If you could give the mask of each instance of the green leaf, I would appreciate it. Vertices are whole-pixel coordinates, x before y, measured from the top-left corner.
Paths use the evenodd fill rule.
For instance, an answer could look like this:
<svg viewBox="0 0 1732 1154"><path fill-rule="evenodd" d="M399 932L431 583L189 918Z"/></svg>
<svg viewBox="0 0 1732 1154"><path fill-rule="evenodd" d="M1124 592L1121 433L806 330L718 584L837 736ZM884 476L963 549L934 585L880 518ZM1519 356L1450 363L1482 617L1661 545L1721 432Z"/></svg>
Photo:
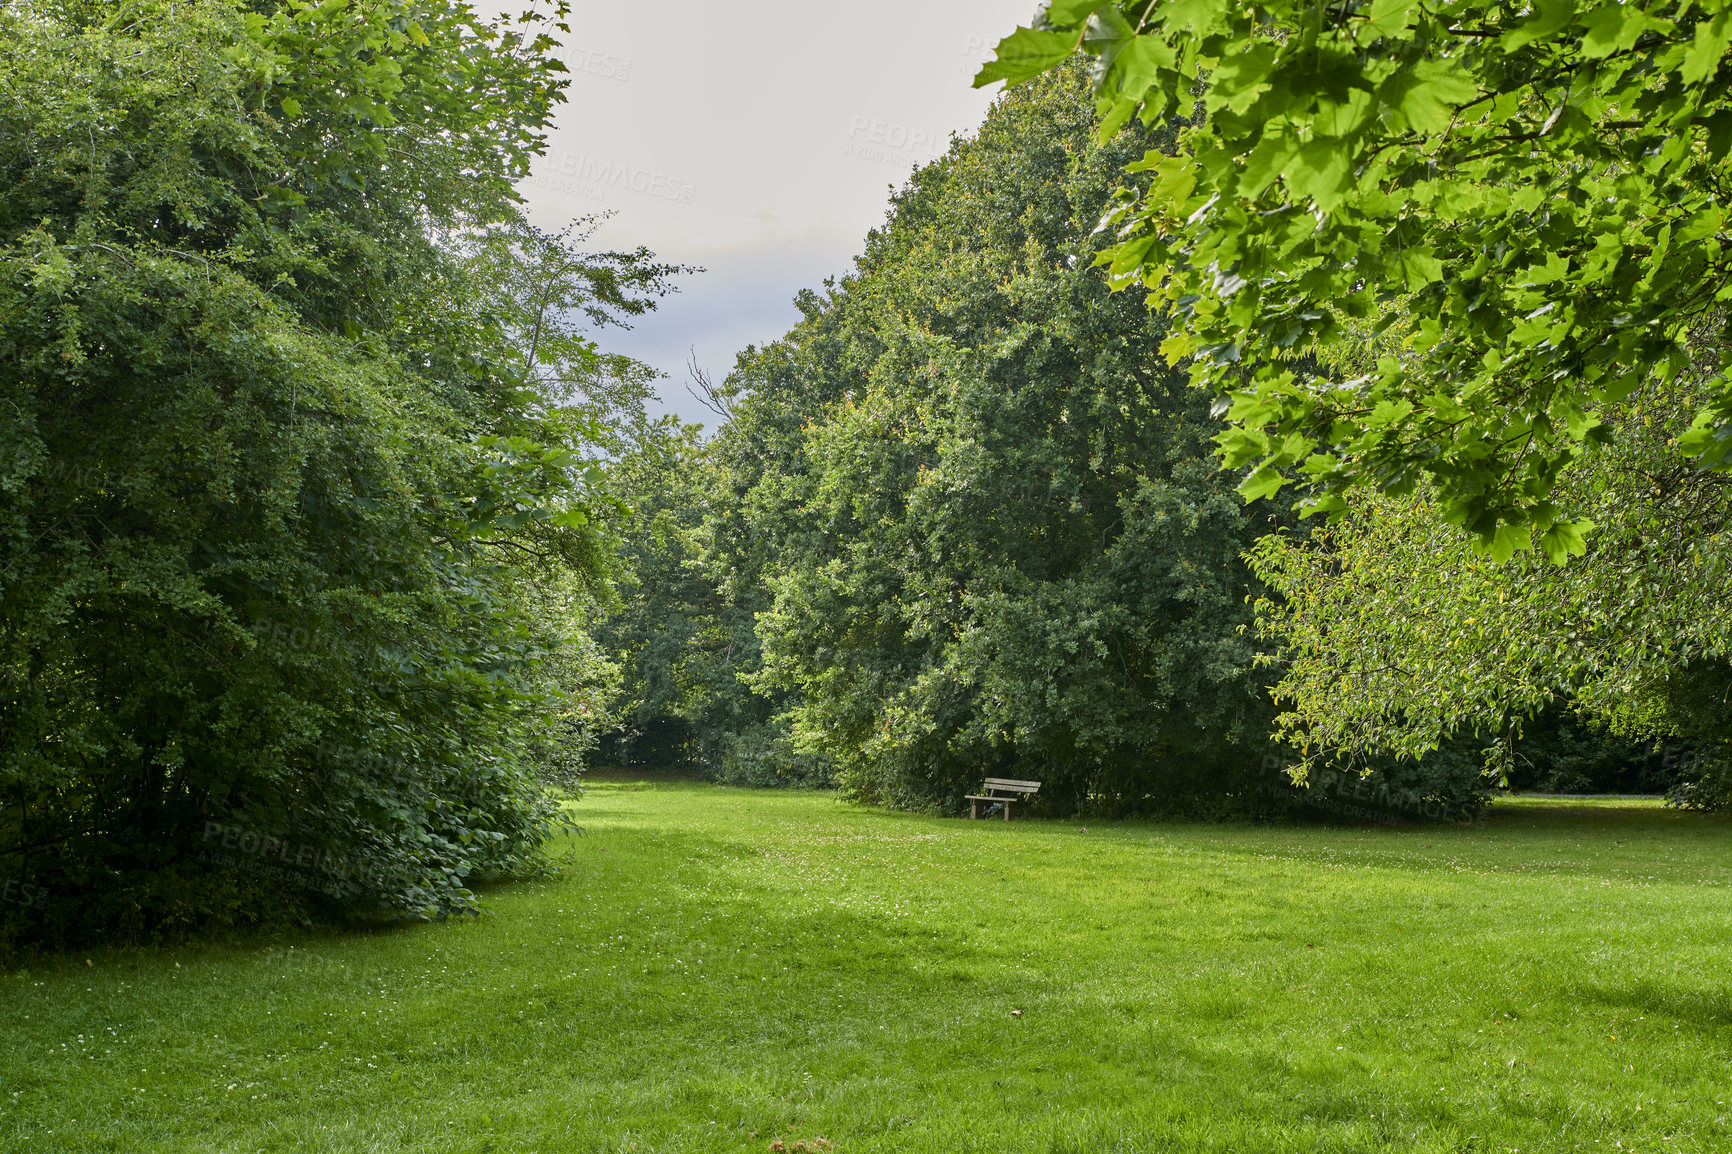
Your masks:
<svg viewBox="0 0 1732 1154"><path fill-rule="evenodd" d="M1606 0L1600 6L1587 14L1583 21L1582 54L1590 59L1597 59L1631 48L1649 23L1648 18L1637 8L1620 0Z"/></svg>
<svg viewBox="0 0 1732 1154"><path fill-rule="evenodd" d="M997 47L995 60L986 64L974 79L973 86L979 88L1001 80L1014 84L1034 77L1054 67L1070 57L1078 48L1078 36L1074 33L1040 31L1019 27L1013 34L1001 41Z"/></svg>
<svg viewBox="0 0 1732 1154"><path fill-rule="evenodd" d="M1344 137L1356 132L1369 122L1375 108L1375 98L1371 92L1362 88L1353 88L1348 91L1346 100L1322 103L1313 122L1314 131L1321 135L1331 137Z"/></svg>
<svg viewBox="0 0 1732 1154"><path fill-rule="evenodd" d="M1256 470L1238 486L1238 491L1247 503L1275 495L1286 483L1286 479L1279 470L1268 465L1264 465Z"/></svg>
<svg viewBox="0 0 1732 1154"><path fill-rule="evenodd" d="M1576 11L1574 0L1542 0L1535 7L1535 13L1522 23L1499 38L1498 47L1505 53L1513 52L1535 41L1549 38L1561 31L1574 19Z"/></svg>
<svg viewBox="0 0 1732 1154"><path fill-rule="evenodd" d="M1501 564L1508 561L1517 551L1524 551L1532 545L1531 529L1527 525L1504 524L1497 528L1490 541L1483 545L1484 552L1495 562Z"/></svg>
<svg viewBox="0 0 1732 1154"><path fill-rule="evenodd" d="M1379 402L1370 414L1363 419L1368 428L1380 428L1399 423L1405 420L1414 410L1413 404L1405 399L1385 400Z"/></svg>
<svg viewBox="0 0 1732 1154"><path fill-rule="evenodd" d="M1727 155L1728 151L1732 149L1732 108L1723 108L1708 116L1698 118L1696 123L1706 131L1709 158L1717 162Z"/></svg>
<svg viewBox="0 0 1732 1154"><path fill-rule="evenodd" d="M1047 8L1046 15L1047 21L1055 25L1068 27L1080 24L1089 16L1102 6L1107 0L1054 0Z"/></svg>
<svg viewBox="0 0 1732 1154"><path fill-rule="evenodd" d="M1724 469L1732 453L1732 420L1728 420L1726 414L1710 411L1699 414L1689 429L1677 438L1678 447L1685 456L1696 460L1698 469L1705 471Z"/></svg>
<svg viewBox="0 0 1732 1154"><path fill-rule="evenodd" d="M280 103L281 108L285 116L291 119L299 117L301 112L301 106L298 100L292 97L284 97Z"/></svg>
<svg viewBox="0 0 1732 1154"><path fill-rule="evenodd" d="M1288 188L1295 197L1314 199L1320 210L1328 211L1340 202L1348 183L1351 161L1347 149L1336 141L1324 139L1312 141L1302 146L1288 167L1285 177Z"/></svg>
<svg viewBox="0 0 1732 1154"><path fill-rule="evenodd" d="M1474 98L1479 92L1478 86L1457 61L1425 59L1418 62L1408 74L1397 76L1406 83L1401 87L1396 105L1409 126L1420 132L1437 133L1447 129L1453 119L1456 106Z"/></svg>
<svg viewBox="0 0 1732 1154"><path fill-rule="evenodd" d="M1226 0L1167 0L1154 8L1168 32L1189 32L1200 37L1215 31L1226 14Z"/></svg>
<svg viewBox="0 0 1732 1154"><path fill-rule="evenodd" d="M1237 113L1245 112L1259 95L1270 87L1269 81L1280 47L1268 41L1260 41L1223 61L1210 79L1207 100L1211 108L1226 107Z"/></svg>
<svg viewBox="0 0 1732 1154"><path fill-rule="evenodd" d="M1732 19L1726 11L1721 11L1713 21L1699 24L1693 41L1685 52L1679 75L1686 84L1697 84L1716 74L1732 39Z"/></svg>
<svg viewBox="0 0 1732 1154"><path fill-rule="evenodd" d="M1135 36L1135 30L1119 11L1117 5L1109 2L1102 2L1095 7L1085 28L1083 42L1086 50L1104 55L1115 50Z"/></svg>
<svg viewBox="0 0 1732 1154"><path fill-rule="evenodd" d="M1229 468L1239 468L1263 455L1267 449L1267 438L1259 431L1249 431L1238 429L1229 429L1217 438L1223 463Z"/></svg>
<svg viewBox="0 0 1732 1154"><path fill-rule="evenodd" d="M1460 420L1468 415L1468 411L1452 397L1439 393L1426 398L1425 406L1438 421L1452 423Z"/></svg>
<svg viewBox="0 0 1732 1154"><path fill-rule="evenodd" d="M1299 149L1299 141L1288 133L1277 129L1266 129L1263 136L1244 161L1240 173L1239 195L1252 199L1259 197L1277 177L1284 172Z"/></svg>
<svg viewBox="0 0 1732 1154"><path fill-rule="evenodd" d="M1551 563L1560 566L1566 564L1570 556L1583 556L1586 551L1586 535L1595 527L1592 521L1582 520L1576 522L1558 521L1542 536L1541 545Z"/></svg>
<svg viewBox="0 0 1732 1154"><path fill-rule="evenodd" d="M1129 98L1103 100L1097 110L1100 120L1097 138L1103 143L1112 140L1123 126L1135 115L1139 106L1137 100Z"/></svg>
<svg viewBox="0 0 1732 1154"><path fill-rule="evenodd" d="M1163 72L1173 68L1175 61L1173 49L1166 41L1152 36L1138 36L1129 40L1113 55L1105 80L1105 87L1110 91L1117 91L1123 100L1142 101L1150 89L1157 85Z"/></svg>
<svg viewBox="0 0 1732 1154"><path fill-rule="evenodd" d="M1154 179L1148 194L1152 200L1162 205L1175 215L1181 214L1184 205L1190 197L1197 181L1197 171L1195 163L1184 157L1166 157L1154 166Z"/></svg>
<svg viewBox="0 0 1732 1154"><path fill-rule="evenodd" d="M1373 0L1369 16L1362 27L1374 36L1385 38L1408 38L1400 36L1413 22L1417 0Z"/></svg>
<svg viewBox="0 0 1732 1154"><path fill-rule="evenodd" d="M1411 291L1416 291L1430 284L1440 281L1443 275L1443 262L1428 249L1417 249L1404 252L1399 259L1405 285Z"/></svg>

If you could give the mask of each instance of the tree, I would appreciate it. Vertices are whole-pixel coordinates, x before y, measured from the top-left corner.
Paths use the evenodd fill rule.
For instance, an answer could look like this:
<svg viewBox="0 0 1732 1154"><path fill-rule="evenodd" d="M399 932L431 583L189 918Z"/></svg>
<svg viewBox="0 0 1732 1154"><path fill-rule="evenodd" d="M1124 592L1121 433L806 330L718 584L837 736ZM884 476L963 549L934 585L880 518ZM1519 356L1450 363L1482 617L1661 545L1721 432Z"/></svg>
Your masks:
<svg viewBox="0 0 1732 1154"><path fill-rule="evenodd" d="M606 761L700 772L714 780L741 785L823 787L833 784L828 757L794 749L777 714L779 693L759 694L742 683L741 674L761 668L755 615L769 604L762 580L759 521L740 514L738 469L748 458L726 457L702 437L702 427L666 417L642 427L610 472L611 489L627 506L617 529L620 538L617 598L595 616L594 637L619 663L622 676L609 712L613 727L603 738ZM730 387L699 382L724 415L732 403ZM726 432L723 439L737 450L742 441Z"/></svg>
<svg viewBox="0 0 1732 1154"><path fill-rule="evenodd" d="M702 269L658 262L644 246L630 252L590 252L580 247L594 235L606 215L581 218L554 235L513 214L503 219L444 238L462 257L459 269L468 291L452 290L447 305L461 308L467 326L496 328L508 344L545 417L568 425L576 437L623 451L647 421L646 407L657 371L631 358L601 349L592 335L609 327L629 328L631 320L653 309L672 288L672 278Z"/></svg>
<svg viewBox="0 0 1732 1154"><path fill-rule="evenodd" d="M12 920L0 933L67 942L289 913L426 915L473 908L472 881L532 868L558 816L526 756L548 702L539 670L561 636L526 612L525 566L586 585L601 579L599 410L546 394L537 373L554 359L562 377L598 369L598 353L564 329L526 347L521 293L492 274L516 237L536 249L514 264L531 281L576 254L528 231L514 198L561 91L543 16L496 28L461 4L385 1L251 6L217 0L118 4L76 0L0 9L0 355L0 869L54 892L54 922ZM602 258L590 266L604 280L621 266Z"/></svg>
<svg viewBox="0 0 1732 1154"><path fill-rule="evenodd" d="M596 641L622 664L622 681L609 712L615 725L607 736L610 761L683 768L701 760L707 710L717 690L716 656L726 646L716 626L718 592L705 567L704 527L713 497L713 465L701 436L703 427L669 416L641 427L612 472L613 490L626 506L621 523L617 601L596 619Z"/></svg>
<svg viewBox="0 0 1732 1154"><path fill-rule="evenodd" d="M1272 592L1259 606L1260 629L1279 644L1282 676L1275 693L1289 706L1279 724L1292 741L1329 755L1386 751L1414 759L1459 731L1476 731L1505 745L1504 768L1527 719L1568 708L1635 740L1695 739L1689 783L1719 776L1715 756L1728 750L1728 657L1732 650L1732 476L1701 472L1676 458L1671 446L1703 402L1704 385L1647 385L1607 414L1616 436L1612 444L1565 475L1564 496L1601 526L1583 559L1559 569L1525 555L1499 566L1478 555L1444 523L1428 497L1356 496L1343 519L1309 539L1276 534L1258 543L1251 561Z"/></svg>
<svg viewBox="0 0 1732 1154"><path fill-rule="evenodd" d="M1130 809L1208 804L1256 772L1268 710L1250 666L1247 596L1255 588L1238 554L1268 527L1273 505L1251 514L1210 458L1208 401L1172 373L1147 368L1168 331L1135 294L1113 294L1091 264L1100 244L1092 227L1124 163L1172 136L1134 131L1097 145L1081 79L1068 75L1010 94L994 106L978 136L913 176L849 278L801 301L805 319L779 343L743 358L732 379L735 414L716 450L740 469L742 532L767 554L761 570L772 602L758 620L764 667L751 680L764 694L779 693L800 746L832 756L851 795L901 805L951 807L986 774L1041 778L1047 804Z"/></svg>
<svg viewBox="0 0 1732 1154"><path fill-rule="evenodd" d="M1176 324L1164 351L1174 362L1190 357L1193 379L1225 394L1221 451L1229 467L1255 466L1241 487L1251 499L1276 493L1296 472L1310 488L1305 512L1340 514L1359 483L1401 499L1429 479L1437 514L1500 560L1538 540L1554 562L1582 552L1589 519L1558 495L1565 469L1615 432L1608 410L1643 387L1693 374L1704 383L1673 451L1696 469L1732 468L1732 393L1722 357L1732 282L1728 277L1726 198L1732 137L1732 13L1721 0L1682 0L1654 5L1552 0L1537 4L1360 0L1331 7L1286 0L1243 6L1170 0L1056 0L1002 43L975 83L1025 80L1080 54L1094 58L1103 135L1138 115L1151 125L1199 110L1176 156L1154 151L1127 167L1148 177L1104 216L1115 244L1100 256L1119 285L1139 285ZM1329 358L1366 318L1376 319L1390 351L1349 380L1296 374L1295 357Z"/></svg>

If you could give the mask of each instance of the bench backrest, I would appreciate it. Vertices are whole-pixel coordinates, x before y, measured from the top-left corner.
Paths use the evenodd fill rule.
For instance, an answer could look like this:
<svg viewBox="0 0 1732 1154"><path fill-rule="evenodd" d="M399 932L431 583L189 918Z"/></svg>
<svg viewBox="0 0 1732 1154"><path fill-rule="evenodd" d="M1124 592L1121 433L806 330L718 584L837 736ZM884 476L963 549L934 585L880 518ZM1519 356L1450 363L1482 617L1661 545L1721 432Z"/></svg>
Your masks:
<svg viewBox="0 0 1732 1154"><path fill-rule="evenodd" d="M1042 782L1011 779L985 778L983 794L991 795L998 793L1012 793L1030 795L1038 792L1041 787Z"/></svg>

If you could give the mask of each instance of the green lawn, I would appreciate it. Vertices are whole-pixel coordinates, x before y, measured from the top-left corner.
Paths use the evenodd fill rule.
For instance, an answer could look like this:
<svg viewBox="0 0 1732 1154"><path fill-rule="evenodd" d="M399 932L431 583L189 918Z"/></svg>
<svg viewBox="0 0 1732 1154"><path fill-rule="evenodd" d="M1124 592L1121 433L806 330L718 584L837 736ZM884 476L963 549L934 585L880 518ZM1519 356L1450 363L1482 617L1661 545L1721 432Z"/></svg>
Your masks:
<svg viewBox="0 0 1732 1154"><path fill-rule="evenodd" d="M763 1151L774 1141L840 1151L1732 1151L1732 825L1639 803L1504 802L1485 828L1385 829L958 821L873 813L823 797L676 784L598 784L578 807L589 836L572 840L561 880L495 889L484 920L343 937L302 935L155 952L111 951L0 975L0 1151Z"/></svg>

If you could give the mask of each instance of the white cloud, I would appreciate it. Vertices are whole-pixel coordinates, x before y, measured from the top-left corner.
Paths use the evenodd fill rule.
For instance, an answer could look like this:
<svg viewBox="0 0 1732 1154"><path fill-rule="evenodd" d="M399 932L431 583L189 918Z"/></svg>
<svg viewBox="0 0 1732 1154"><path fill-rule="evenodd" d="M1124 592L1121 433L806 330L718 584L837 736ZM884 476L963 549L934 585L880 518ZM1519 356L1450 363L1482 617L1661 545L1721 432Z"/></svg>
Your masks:
<svg viewBox="0 0 1732 1154"><path fill-rule="evenodd" d="M719 379L744 345L777 339L797 318L793 294L847 271L868 230L882 222L889 193L915 166L943 153L952 132L970 133L983 116L992 92L971 89L972 76L995 42L1027 15L1028 0L885 0L873 5L678 0L624 5L575 0L564 57L573 74L568 103L559 111L547 154L523 189L533 219L549 228L600 210L616 213L594 239L605 247L648 246L665 260L708 268L626 335L610 330L603 345L635 355L671 375L664 390L669 408L696 419L701 413L682 388L689 347Z"/></svg>

